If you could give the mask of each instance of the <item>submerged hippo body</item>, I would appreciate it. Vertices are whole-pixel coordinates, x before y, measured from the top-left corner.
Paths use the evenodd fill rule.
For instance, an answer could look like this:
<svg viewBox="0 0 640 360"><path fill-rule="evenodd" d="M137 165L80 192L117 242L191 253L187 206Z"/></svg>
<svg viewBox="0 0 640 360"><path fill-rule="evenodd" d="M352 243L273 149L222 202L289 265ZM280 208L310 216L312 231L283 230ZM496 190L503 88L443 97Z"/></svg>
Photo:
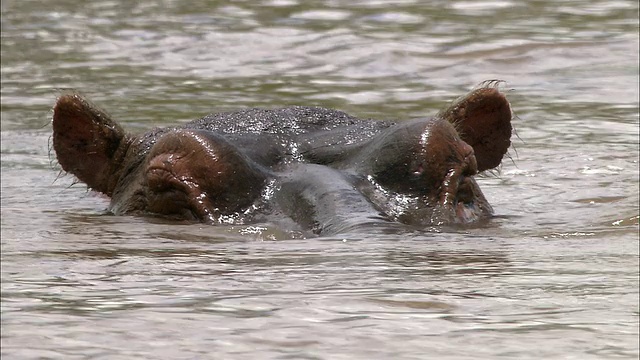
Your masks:
<svg viewBox="0 0 640 360"><path fill-rule="evenodd" d="M90 187L111 197L110 211L116 214L154 214L172 218L213 223L244 223L286 219L303 229L317 232L340 232L353 223L392 221L421 226L438 224L475 222L491 215L492 209L473 178L476 173L497 167L510 145L511 127L511 111L509 103L492 82L461 98L432 118L395 122L358 119L340 111L314 107L292 107L277 109L254 109L214 114L176 127L155 129L138 136L128 134L103 112L78 94L63 95L58 99L53 116L53 144L60 166Z"/></svg>

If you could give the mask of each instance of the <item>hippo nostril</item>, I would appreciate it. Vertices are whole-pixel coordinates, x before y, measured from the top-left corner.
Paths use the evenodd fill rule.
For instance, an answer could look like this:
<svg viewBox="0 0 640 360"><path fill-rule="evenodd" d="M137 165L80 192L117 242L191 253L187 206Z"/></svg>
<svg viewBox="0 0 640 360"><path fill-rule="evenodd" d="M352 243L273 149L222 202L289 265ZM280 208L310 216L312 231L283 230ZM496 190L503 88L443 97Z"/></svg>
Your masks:
<svg viewBox="0 0 640 360"><path fill-rule="evenodd" d="M456 195L457 201L458 203L462 203L469 204L474 202L474 196L472 182L471 178L466 176L461 176L459 185L458 186L458 191Z"/></svg>
<svg viewBox="0 0 640 360"><path fill-rule="evenodd" d="M179 182L175 178L174 174L172 174L169 170L162 168L148 168L146 175L146 184L151 191L160 192L167 191L173 188L176 188L176 186Z"/></svg>

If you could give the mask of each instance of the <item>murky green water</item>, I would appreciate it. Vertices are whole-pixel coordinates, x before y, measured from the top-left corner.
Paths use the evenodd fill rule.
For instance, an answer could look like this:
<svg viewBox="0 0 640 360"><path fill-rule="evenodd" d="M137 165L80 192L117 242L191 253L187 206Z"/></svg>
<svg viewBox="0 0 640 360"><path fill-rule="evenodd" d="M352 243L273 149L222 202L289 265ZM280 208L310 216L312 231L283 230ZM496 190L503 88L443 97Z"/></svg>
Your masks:
<svg viewBox="0 0 640 360"><path fill-rule="evenodd" d="M463 359L467 358L562 359L638 358L639 351L639 197L638 3L634 1L310 1L288 0L254 1L27 1L7 0L1 2L1 130L2 357L8 359ZM262 226L226 227L172 224L152 219L104 215L108 200L59 175L48 152L50 110L60 89L78 88L135 132L200 117L206 113L250 106L315 105L338 108L363 117L404 119L431 114L484 79L506 79L519 138L499 173L479 179L498 216L487 225L470 229L442 228L427 232L392 233L359 231L332 238L287 240L280 230Z"/></svg>

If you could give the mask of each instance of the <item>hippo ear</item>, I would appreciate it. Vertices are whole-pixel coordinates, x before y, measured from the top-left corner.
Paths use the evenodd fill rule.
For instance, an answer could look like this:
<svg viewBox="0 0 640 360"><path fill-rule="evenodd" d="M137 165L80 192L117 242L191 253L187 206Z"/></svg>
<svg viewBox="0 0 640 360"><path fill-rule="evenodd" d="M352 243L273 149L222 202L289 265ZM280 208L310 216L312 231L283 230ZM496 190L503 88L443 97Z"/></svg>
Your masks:
<svg viewBox="0 0 640 360"><path fill-rule="evenodd" d="M454 124L462 140L466 142L473 147L478 166L478 171L483 171L497 167L501 162L511 143L510 139L512 130L511 124L512 114L510 104L504 95L496 87L497 83L492 81L457 100L450 106L439 113L438 116L445 119Z"/></svg>
<svg viewBox="0 0 640 360"><path fill-rule="evenodd" d="M53 145L59 163L64 170L71 173L94 190L111 195L117 181L116 174L121 165L127 143L125 134L122 128L107 115L80 95L75 94L66 94L59 97L53 111Z"/></svg>

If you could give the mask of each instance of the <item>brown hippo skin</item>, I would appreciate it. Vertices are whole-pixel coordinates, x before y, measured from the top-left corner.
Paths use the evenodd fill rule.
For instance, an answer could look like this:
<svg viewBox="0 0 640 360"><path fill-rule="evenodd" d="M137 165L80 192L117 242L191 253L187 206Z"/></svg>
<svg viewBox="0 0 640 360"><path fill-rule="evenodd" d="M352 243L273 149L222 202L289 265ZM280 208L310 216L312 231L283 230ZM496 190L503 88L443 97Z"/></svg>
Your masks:
<svg viewBox="0 0 640 360"><path fill-rule="evenodd" d="M326 233L340 232L357 223L394 222L420 226L476 222L491 216L492 209L472 176L498 166L510 145L512 112L508 101L495 82L486 82L433 117L397 122L359 119L340 111L316 107L291 107L275 109L252 109L214 114L174 127L154 129L141 135L131 135L105 113L76 92L59 96L53 111L53 146L60 166L92 189L111 197L110 211L115 214L155 215L176 219L217 224L242 224L271 221L292 224L300 229Z"/></svg>

